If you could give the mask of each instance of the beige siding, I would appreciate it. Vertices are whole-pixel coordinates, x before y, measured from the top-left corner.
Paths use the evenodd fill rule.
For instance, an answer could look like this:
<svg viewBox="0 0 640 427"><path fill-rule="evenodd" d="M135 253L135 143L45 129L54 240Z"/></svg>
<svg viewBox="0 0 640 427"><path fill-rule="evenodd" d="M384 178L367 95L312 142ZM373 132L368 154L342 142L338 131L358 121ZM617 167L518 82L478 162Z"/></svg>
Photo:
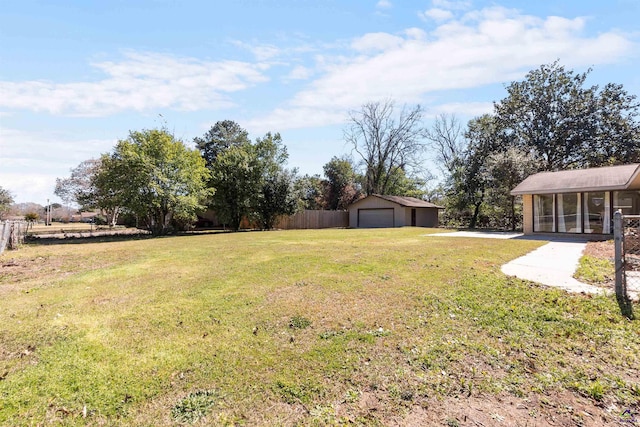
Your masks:
<svg viewBox="0 0 640 427"><path fill-rule="evenodd" d="M364 209L377 209L394 208L394 227L411 226L411 213L412 209L416 209L416 226L425 227L438 227L438 208L414 208L401 206L395 203L375 197L368 197L357 202L349 207L349 227L354 228L358 228L358 211Z"/></svg>
<svg viewBox="0 0 640 427"><path fill-rule="evenodd" d="M434 228L439 226L438 218L438 208L418 208L417 211L416 221L416 225L422 227L430 227Z"/></svg>
<svg viewBox="0 0 640 427"><path fill-rule="evenodd" d="M394 227L401 227L406 225L404 208L395 203L375 197L371 197L360 200L349 207L349 226L352 228L358 228L358 209L369 209L392 208L394 209Z"/></svg>
<svg viewBox="0 0 640 427"><path fill-rule="evenodd" d="M527 194L522 196L523 198L523 231L525 235L533 234L533 195Z"/></svg>

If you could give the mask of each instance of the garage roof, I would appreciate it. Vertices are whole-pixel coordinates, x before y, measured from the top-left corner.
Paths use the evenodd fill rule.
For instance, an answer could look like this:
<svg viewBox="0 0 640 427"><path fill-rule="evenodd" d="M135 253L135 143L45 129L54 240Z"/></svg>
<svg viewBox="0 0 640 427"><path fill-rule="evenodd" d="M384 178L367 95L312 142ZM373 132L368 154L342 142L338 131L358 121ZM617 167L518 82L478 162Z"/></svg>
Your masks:
<svg viewBox="0 0 640 427"><path fill-rule="evenodd" d="M439 206L429 202L413 197L400 196L382 195L374 194L370 196L372 196L380 198L397 204L401 206L407 207L418 208L433 208L444 209L444 207Z"/></svg>
<svg viewBox="0 0 640 427"><path fill-rule="evenodd" d="M541 172L528 177L511 191L511 195L560 193L635 189L639 186L638 173L640 169L640 164L630 164L624 165L553 172Z"/></svg>

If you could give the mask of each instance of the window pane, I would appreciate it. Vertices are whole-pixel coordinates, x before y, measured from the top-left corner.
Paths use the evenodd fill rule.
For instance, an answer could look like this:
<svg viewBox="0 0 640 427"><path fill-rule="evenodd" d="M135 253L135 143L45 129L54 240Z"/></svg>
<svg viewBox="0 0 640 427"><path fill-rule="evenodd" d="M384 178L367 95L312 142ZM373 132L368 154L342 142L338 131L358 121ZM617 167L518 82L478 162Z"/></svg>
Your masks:
<svg viewBox="0 0 640 427"><path fill-rule="evenodd" d="M581 233L581 225L580 198L578 193L570 193L566 194L557 194L558 212L558 225L557 232L576 233Z"/></svg>
<svg viewBox="0 0 640 427"><path fill-rule="evenodd" d="M609 192L592 192L590 193L584 193L585 201L584 205L585 233L602 233L607 234L611 232L610 219L610 211Z"/></svg>
<svg viewBox="0 0 640 427"><path fill-rule="evenodd" d="M614 212L621 208L623 215L636 215L640 214L640 191L617 191L613 193L613 204Z"/></svg>
<svg viewBox="0 0 640 427"><path fill-rule="evenodd" d="M554 209L554 197L551 195L534 195L534 231L539 232L555 232Z"/></svg>

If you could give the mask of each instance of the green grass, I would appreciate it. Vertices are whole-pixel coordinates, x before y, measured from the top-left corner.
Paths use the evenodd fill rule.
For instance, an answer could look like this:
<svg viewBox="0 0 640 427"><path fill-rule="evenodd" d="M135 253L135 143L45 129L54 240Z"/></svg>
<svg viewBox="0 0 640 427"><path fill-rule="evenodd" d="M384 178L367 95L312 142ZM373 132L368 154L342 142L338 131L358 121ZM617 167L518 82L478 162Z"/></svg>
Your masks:
<svg viewBox="0 0 640 427"><path fill-rule="evenodd" d="M615 281L615 267L613 261L594 257L589 255L585 255L580 258L578 267L575 273L575 278L584 282L597 285L608 284Z"/></svg>
<svg viewBox="0 0 640 427"><path fill-rule="evenodd" d="M541 242L425 237L429 230L408 228L384 230L325 230L218 234L98 243L32 246L0 256L0 379L0 425L173 425L177 424L317 425L338 424L384 425L434 398L511 394L520 397L568 390L595 402L614 402L621 407L637 405L640 386L640 337L637 324L621 318L614 298L570 295L503 276L498 268L504 263L539 246ZM373 395L380 405L369 411L360 400Z"/></svg>

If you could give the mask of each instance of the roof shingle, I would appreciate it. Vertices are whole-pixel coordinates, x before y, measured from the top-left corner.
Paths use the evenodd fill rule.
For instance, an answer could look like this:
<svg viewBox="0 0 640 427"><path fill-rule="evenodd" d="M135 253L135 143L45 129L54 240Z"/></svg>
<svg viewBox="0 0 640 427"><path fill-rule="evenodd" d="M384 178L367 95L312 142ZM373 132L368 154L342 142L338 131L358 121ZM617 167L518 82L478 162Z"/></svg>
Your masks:
<svg viewBox="0 0 640 427"><path fill-rule="evenodd" d="M639 170L640 164L623 165L584 169L553 172L543 172L532 175L527 178L511 191L511 195L536 194L600 191L622 190L627 189L637 175Z"/></svg>

